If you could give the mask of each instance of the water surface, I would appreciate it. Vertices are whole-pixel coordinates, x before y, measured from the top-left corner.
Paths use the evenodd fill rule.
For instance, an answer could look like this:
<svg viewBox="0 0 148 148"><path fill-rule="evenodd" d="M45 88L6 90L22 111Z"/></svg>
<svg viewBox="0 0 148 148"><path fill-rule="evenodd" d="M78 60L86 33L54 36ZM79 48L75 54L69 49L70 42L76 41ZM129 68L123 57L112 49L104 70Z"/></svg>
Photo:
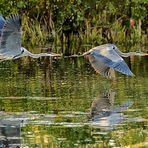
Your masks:
<svg viewBox="0 0 148 148"><path fill-rule="evenodd" d="M7 61L0 64L0 147L18 147L16 146L42 148L51 147L61 147L65 148L74 147L111 147L134 146L132 147L148 146L147 128L148 102L148 90L147 92L148 84L148 59L143 57L144 58L136 58L126 59L126 61L136 76L134 77L128 77L119 73L116 73L116 80L112 81L105 78L96 73L90 65L89 62L82 58L60 59L48 59L50 58L32 59L26 58L13 61Z"/></svg>

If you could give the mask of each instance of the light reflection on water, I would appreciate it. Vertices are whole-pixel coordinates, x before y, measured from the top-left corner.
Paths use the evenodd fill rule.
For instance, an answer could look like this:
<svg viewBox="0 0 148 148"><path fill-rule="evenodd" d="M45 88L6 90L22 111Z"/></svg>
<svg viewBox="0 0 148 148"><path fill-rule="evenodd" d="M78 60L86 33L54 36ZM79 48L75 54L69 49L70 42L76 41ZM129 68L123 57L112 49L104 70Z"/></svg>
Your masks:
<svg viewBox="0 0 148 148"><path fill-rule="evenodd" d="M98 147L119 146L131 145L136 146L143 145L143 146L147 145L147 138L146 134L147 126L147 101L146 101L148 94L147 90L148 84L147 76L148 70L147 58L137 58L131 61L131 67L136 76L133 78L117 73L117 79L113 82L96 74L87 62L83 59L77 59L55 60L52 62L47 58L45 59L33 60L26 63L24 61L20 60L12 62L5 62L0 65L0 143L0 147L8 146L12 146L47 147L75 147L86 146L90 147L94 146ZM17 136L16 140L13 139Z"/></svg>

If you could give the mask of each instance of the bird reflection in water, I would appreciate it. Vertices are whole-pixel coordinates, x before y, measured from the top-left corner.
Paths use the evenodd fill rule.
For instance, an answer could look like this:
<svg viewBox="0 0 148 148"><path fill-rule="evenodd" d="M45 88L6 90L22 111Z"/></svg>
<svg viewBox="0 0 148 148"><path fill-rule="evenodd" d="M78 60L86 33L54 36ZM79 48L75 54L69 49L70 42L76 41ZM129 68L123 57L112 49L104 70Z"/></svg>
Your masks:
<svg viewBox="0 0 148 148"><path fill-rule="evenodd" d="M17 122L9 121L1 120L0 123L0 148L19 148L21 145L21 126L20 126L21 124Z"/></svg>
<svg viewBox="0 0 148 148"><path fill-rule="evenodd" d="M124 116L123 111L127 109L131 106L132 106L132 102L125 102L118 106L114 106L113 103L114 105L115 94L116 94L115 92L110 90L107 94L103 95L98 97L92 102L90 110L90 122L92 126L102 128L107 130L115 128L114 127L114 126L120 123L124 120Z"/></svg>

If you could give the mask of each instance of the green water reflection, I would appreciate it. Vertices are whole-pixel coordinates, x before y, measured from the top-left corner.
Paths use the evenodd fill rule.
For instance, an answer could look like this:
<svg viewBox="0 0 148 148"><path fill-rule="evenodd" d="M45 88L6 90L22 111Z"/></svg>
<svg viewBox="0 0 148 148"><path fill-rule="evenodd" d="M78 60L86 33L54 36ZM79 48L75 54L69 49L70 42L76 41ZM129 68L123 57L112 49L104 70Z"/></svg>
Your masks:
<svg viewBox="0 0 148 148"><path fill-rule="evenodd" d="M147 146L148 142L147 133L147 109L148 103L147 99L148 93L147 89L148 87L148 58L138 58L126 59L135 75L135 77L128 77L118 73L115 81L108 80L95 73L88 62L84 58L76 59L53 59L43 58L38 60L28 59L21 59L14 61L8 61L0 64L0 143L0 147L23 146L44 148L49 147L61 147L65 148L74 147L109 147L132 146L134 147Z"/></svg>

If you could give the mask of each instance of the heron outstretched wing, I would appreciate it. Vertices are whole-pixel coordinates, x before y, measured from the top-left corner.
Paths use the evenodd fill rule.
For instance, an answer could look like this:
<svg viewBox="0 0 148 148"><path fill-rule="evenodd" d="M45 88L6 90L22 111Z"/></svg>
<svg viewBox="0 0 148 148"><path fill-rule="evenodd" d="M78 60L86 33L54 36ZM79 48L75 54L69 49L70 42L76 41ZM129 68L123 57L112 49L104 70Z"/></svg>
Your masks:
<svg viewBox="0 0 148 148"><path fill-rule="evenodd" d="M1 14L0 15L0 35L1 37L2 30L5 23L5 20Z"/></svg>
<svg viewBox="0 0 148 148"><path fill-rule="evenodd" d="M21 54L21 25L20 21L19 16L20 15L16 14L11 16L7 18L6 17L6 21L2 30L1 41L0 48L0 52L1 54L8 53L9 53L10 56L15 56L19 54Z"/></svg>
<svg viewBox="0 0 148 148"><path fill-rule="evenodd" d="M111 78L114 78L115 76L113 70L112 68L111 70L111 68L107 66L103 63L98 60L98 58L97 58L91 54L89 54L88 57L89 61L94 69L96 69L94 70L104 76Z"/></svg>
<svg viewBox="0 0 148 148"><path fill-rule="evenodd" d="M102 45L100 50L99 47L100 46L96 47L90 50L90 54L94 56L97 60L105 64L106 66L111 68L124 74L132 76L134 75L129 68L123 59L123 58L120 57L115 51L110 49L107 47L103 47Z"/></svg>

